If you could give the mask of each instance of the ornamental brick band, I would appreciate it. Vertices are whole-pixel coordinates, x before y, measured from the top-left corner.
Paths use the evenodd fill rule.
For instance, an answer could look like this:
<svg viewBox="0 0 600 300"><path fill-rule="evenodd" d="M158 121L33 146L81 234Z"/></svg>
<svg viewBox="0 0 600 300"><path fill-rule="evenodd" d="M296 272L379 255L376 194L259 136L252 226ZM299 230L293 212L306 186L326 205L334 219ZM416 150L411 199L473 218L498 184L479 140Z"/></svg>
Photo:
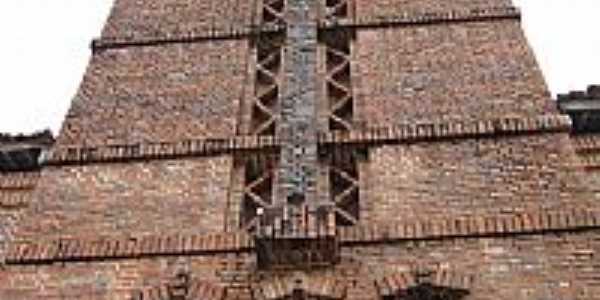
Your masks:
<svg viewBox="0 0 600 300"><path fill-rule="evenodd" d="M379 224L371 224L340 228L337 235L342 247L358 246L371 243L378 243L439 240L462 238L504 238L514 236L543 234L553 232L571 232L600 229L600 211L579 208L568 210L526 213L510 217L497 216L447 219ZM249 252L254 249L254 241L248 233L219 233L207 235L145 237L138 239L111 239L95 241L72 239L64 239L52 242L28 243L15 243L10 246L5 259L6 264L13 265L46 264L57 262L82 262L127 259L132 258L147 258L165 256L188 256L211 255L219 253L234 253Z"/></svg>
<svg viewBox="0 0 600 300"><path fill-rule="evenodd" d="M356 130L348 132L343 131L320 134L318 140L318 145L343 144L392 144L425 140L432 141L459 138L476 138L554 132L569 132L571 124L569 117L560 115L546 115L537 117L525 118L506 118L473 122L451 123L412 124L380 127L362 130ZM273 136L238 136L233 138L189 140L175 143L161 143L88 147L72 147L64 148L58 147L52 150L48 165L60 165L122 162L126 161L168 159L183 157L211 156L281 147L281 142Z"/></svg>
<svg viewBox="0 0 600 300"><path fill-rule="evenodd" d="M340 27L362 27L371 28L397 26L403 26L450 23L480 22L484 21L508 19L514 19L518 20L522 17L519 9L511 6L505 7L493 7L465 10L455 10L443 12L427 12L417 13L411 12L400 15L371 15L363 17L359 17L354 20L343 20L324 21L319 25L323 28Z"/></svg>
<svg viewBox="0 0 600 300"><path fill-rule="evenodd" d="M0 193L4 190L24 190L33 189L36 185L38 181L40 176L40 172L17 172L13 173L0 174Z"/></svg>

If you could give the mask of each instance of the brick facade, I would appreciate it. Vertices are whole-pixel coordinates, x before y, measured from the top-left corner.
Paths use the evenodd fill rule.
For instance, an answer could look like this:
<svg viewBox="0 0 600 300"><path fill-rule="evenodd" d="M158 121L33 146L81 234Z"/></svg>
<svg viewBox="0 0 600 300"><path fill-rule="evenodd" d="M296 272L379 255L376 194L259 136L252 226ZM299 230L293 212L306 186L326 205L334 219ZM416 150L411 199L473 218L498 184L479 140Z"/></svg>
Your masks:
<svg viewBox="0 0 600 300"><path fill-rule="evenodd" d="M573 132L572 122L557 109L520 27L520 14L509 1L377 0L140 1L116 0L101 37L94 42L91 62L56 142L37 170L20 170L20 162L0 174L0 299L109 299L113 300L262 299L511 299L599 299L597 272L600 228L599 134Z"/></svg>

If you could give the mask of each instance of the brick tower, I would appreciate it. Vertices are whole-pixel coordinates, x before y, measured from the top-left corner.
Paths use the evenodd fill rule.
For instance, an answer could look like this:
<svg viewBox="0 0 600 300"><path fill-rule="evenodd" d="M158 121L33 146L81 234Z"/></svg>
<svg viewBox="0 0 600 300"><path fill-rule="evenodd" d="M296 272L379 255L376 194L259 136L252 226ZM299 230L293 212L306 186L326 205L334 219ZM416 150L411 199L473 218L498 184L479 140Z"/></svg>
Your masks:
<svg viewBox="0 0 600 300"><path fill-rule="evenodd" d="M11 222L0 222L0 299L111 299L124 300L267 299L450 299L485 300L600 299L600 212L596 156L600 149L598 135L573 131L569 117L560 115L520 27L520 12L506 0L117 0L101 36L92 43L92 59L55 144L48 150L36 145L37 164L21 150L5 156L13 167L0 169L0 215Z"/></svg>

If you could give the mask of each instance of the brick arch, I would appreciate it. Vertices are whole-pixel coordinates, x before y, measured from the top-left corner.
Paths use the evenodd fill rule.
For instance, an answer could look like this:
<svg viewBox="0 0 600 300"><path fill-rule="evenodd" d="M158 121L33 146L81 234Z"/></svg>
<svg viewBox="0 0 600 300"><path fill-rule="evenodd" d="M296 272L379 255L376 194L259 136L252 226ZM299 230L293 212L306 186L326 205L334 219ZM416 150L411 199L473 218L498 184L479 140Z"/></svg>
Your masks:
<svg viewBox="0 0 600 300"><path fill-rule="evenodd" d="M187 274L180 273L168 282L155 286L145 288L134 293L130 300L221 300L225 299L225 289L213 283L191 279Z"/></svg>
<svg viewBox="0 0 600 300"><path fill-rule="evenodd" d="M388 275L381 278L375 282L381 298L386 299L404 299L401 295L407 295L416 290L427 287L433 289L451 292L457 295L466 295L473 286L474 276L458 272L451 270L438 268L434 270L417 270L405 272L399 272ZM461 299L459 298L450 298L453 299Z"/></svg>
<svg viewBox="0 0 600 300"><path fill-rule="evenodd" d="M290 277L269 279L263 282L256 287L253 292L255 300L273 300L294 299L293 296L299 292L306 296L306 299L319 299L336 300L345 298L346 288L344 284L333 276L303 276L301 277Z"/></svg>

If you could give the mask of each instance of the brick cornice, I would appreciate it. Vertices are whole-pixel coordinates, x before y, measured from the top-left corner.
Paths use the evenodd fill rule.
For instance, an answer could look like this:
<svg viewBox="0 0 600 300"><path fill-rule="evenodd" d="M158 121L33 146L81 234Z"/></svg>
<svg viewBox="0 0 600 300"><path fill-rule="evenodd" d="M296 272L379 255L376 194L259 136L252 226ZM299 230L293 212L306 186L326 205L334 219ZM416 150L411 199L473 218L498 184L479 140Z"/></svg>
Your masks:
<svg viewBox="0 0 600 300"><path fill-rule="evenodd" d="M343 246L351 246L357 244L395 242L422 240L438 240L458 238L501 237L534 234L542 234L548 232L570 232L600 228L600 211L582 208L549 212L545 211L525 213L509 217L498 216L480 217L450 218L388 224L368 224L360 226L341 228L338 233L338 238Z"/></svg>
<svg viewBox="0 0 600 300"><path fill-rule="evenodd" d="M392 125L347 132L332 132L319 134L318 141L320 146L343 144L373 145L396 144L425 141L441 141L449 139L466 138L480 138L515 135L520 135L550 132L570 132L571 122L568 116L556 115L544 115L535 117L521 118L504 118L464 122L398 125ZM48 165L76 165L168 159L187 157L213 156L248 151L262 151L279 147L281 143L278 138L271 136L237 136L232 138L188 140L180 142L89 147L57 147L51 150Z"/></svg>

